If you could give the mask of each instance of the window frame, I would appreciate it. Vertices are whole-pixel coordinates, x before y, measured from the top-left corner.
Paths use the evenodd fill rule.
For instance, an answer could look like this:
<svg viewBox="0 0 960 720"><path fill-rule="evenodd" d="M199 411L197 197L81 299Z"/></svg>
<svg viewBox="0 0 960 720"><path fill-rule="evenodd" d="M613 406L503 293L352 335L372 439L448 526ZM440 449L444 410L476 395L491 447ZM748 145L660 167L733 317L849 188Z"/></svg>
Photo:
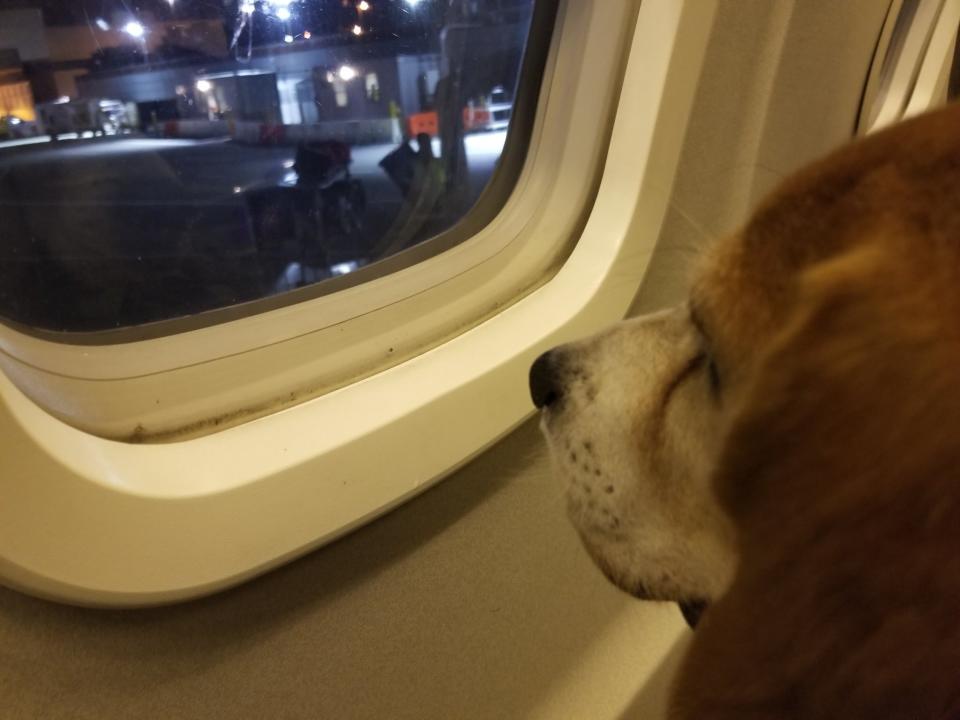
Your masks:
<svg viewBox="0 0 960 720"><path fill-rule="evenodd" d="M858 123L858 134L865 135L930 109L946 100L946 90L951 71L954 44L957 38L957 24L960 17L960 4L955 0L918 0L910 18L900 18L906 6L905 0L892 0L888 11L864 94L860 119Z"/></svg>
<svg viewBox="0 0 960 720"><path fill-rule="evenodd" d="M939 15L930 35L930 39L918 71L914 87L903 114L904 119L926 111L947 101L949 83L956 55L955 48L960 26L960 0L944 0Z"/></svg>
<svg viewBox="0 0 960 720"><path fill-rule="evenodd" d="M17 452L0 453L0 579L36 594L83 604L146 605L192 597L234 584L335 538L430 486L511 430L533 412L526 391L527 367L539 352L624 316L641 284L662 223L716 7L714 0L643 0L634 32L628 32L629 56L624 75L611 79L621 88L595 203L584 224L579 211L566 218L565 233L580 237L566 259L550 255L554 271L505 308L492 304L488 317L427 350L337 390L225 430L175 442L137 445L103 438L59 420L43 410L5 374L0 374L0 438ZM518 192L527 184L561 185L550 165L534 161L525 168ZM540 213L532 240L521 247L532 253L537 241L554 246L560 229L550 225L549 213ZM110 355L89 360L91 373L101 361L123 365L122 346L114 346ZM601 81L580 73L575 84L580 91ZM577 19L568 2L561 34ZM591 9L610 12L612 4L596 2ZM44 386L33 386L34 395L44 395ZM30 387L29 378L21 375L18 384ZM283 363L268 368L283 374Z"/></svg>
<svg viewBox="0 0 960 720"><path fill-rule="evenodd" d="M529 152L512 152L510 144L523 141L508 134L501 170L458 230L472 234L467 240L439 237L378 263L385 275L356 286L365 270L255 303L270 310L227 322L191 329L192 317L177 335L114 343L90 333L91 344L65 343L0 324L0 368L41 407L74 427L108 438L133 442L178 440L241 423L322 395L409 359L479 323L542 283L561 263L583 225L598 183L637 1L607 4L560 2L539 105L516 113L533 121ZM564 83L556 78L581 75L583 53L589 54L598 69L592 83ZM245 313L239 305L216 314ZM280 371L264 375L264 367ZM506 203L494 196L507 194Z"/></svg>

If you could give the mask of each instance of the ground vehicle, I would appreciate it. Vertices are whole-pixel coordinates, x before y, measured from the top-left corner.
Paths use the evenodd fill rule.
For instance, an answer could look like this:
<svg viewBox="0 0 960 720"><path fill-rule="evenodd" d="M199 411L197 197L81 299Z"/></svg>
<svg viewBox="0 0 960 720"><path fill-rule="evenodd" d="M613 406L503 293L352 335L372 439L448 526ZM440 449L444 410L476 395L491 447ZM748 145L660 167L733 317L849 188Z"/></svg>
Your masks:
<svg viewBox="0 0 960 720"><path fill-rule="evenodd" d="M95 135L117 135L127 123L127 114L125 105L118 100L106 99L88 99L76 100L63 99L50 103L37 105L38 114L45 130L55 139L62 134L91 132Z"/></svg>
<svg viewBox="0 0 960 720"><path fill-rule="evenodd" d="M507 129L512 113L513 104L503 86L499 85L492 88L489 93L481 96L464 108L463 115L464 129L469 132L497 130Z"/></svg>
<svg viewBox="0 0 960 720"><path fill-rule="evenodd" d="M490 113L490 121L487 129L493 130L506 128L509 124L510 119L512 112L512 103L503 86L496 86L491 91L489 97L488 109Z"/></svg>
<svg viewBox="0 0 960 720"><path fill-rule="evenodd" d="M38 125L34 122L24 120L14 115L0 117L0 140L7 139L20 139L33 137L39 134Z"/></svg>

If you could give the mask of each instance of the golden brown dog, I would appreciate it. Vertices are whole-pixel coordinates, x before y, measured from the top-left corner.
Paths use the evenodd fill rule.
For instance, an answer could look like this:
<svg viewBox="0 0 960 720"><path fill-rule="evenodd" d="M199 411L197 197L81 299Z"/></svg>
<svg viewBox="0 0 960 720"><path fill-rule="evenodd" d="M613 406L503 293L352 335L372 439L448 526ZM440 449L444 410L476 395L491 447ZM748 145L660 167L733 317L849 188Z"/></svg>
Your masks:
<svg viewBox="0 0 960 720"><path fill-rule="evenodd" d="M810 718L937 720L960 717L960 107L949 107L853 144L791 178L762 205L744 229L713 247L683 308L624 322L593 338L560 347L541 357L531 370L531 389L558 471L569 483L570 514L590 554L613 582L638 597L708 604L673 693L672 717L698 720Z"/></svg>

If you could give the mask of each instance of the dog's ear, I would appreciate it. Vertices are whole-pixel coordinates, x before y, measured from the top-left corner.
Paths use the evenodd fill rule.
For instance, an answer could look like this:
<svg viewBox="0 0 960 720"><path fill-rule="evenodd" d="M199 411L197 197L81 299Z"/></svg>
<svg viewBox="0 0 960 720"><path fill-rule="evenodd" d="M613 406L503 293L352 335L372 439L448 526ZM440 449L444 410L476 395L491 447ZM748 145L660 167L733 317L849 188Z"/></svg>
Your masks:
<svg viewBox="0 0 960 720"><path fill-rule="evenodd" d="M957 271L939 272L928 251L906 237L865 244L802 271L779 330L767 343L729 432L715 479L715 491L737 527L740 564L730 591L705 613L674 690L675 718L748 718L942 718L960 699L960 350L957 291L944 281Z"/></svg>

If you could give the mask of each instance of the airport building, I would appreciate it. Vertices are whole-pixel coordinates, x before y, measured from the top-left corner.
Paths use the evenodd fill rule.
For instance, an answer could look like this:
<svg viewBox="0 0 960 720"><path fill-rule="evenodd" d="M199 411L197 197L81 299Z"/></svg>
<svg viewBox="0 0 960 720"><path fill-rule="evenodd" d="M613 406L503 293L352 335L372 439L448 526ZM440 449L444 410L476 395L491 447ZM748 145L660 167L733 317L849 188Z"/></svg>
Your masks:
<svg viewBox="0 0 960 720"><path fill-rule="evenodd" d="M131 110L131 123L145 130L162 122L185 120L219 120L283 125L328 124L333 134L362 142L363 137L381 139L402 119L432 109L438 81L444 69L443 39L437 37L355 36L347 32L288 35L275 42L248 44L241 35L230 35L222 18L162 19L143 13L135 23L122 15L81 24L46 26L39 8L0 9L0 114L33 119L33 106L71 101L118 101ZM512 54L514 67L523 44L525 23L471 28L473 42L497 58ZM477 93L489 93L502 82L496 71Z"/></svg>

